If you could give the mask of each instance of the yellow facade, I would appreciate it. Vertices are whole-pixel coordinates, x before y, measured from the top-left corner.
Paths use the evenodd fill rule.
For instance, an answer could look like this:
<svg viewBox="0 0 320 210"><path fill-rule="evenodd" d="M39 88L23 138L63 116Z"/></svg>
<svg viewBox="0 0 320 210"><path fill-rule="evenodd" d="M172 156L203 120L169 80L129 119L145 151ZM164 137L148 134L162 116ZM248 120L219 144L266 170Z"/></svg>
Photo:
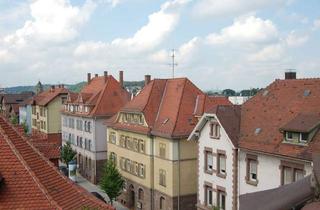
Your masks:
<svg viewBox="0 0 320 210"><path fill-rule="evenodd" d="M115 154L116 156L117 165L121 173L125 178L144 186L161 192L171 197L178 196L196 194L197 190L197 163L196 159L197 155L197 147L195 142L189 142L185 139L175 140L154 136L149 136L121 130L115 130L111 128L107 128L107 141L108 155ZM134 172L128 172L121 167L121 158L123 157L133 161L145 165L145 177L137 176ZM143 153L127 147L123 147L120 142L121 136L129 137L129 139L139 139L144 141L145 147L145 152ZM116 135L116 141L111 142L110 135L111 133Z"/></svg>
<svg viewBox="0 0 320 210"><path fill-rule="evenodd" d="M40 131L47 134L60 133L61 133L61 112L60 114L61 109L62 101L61 97L57 97L45 106L37 105L32 105L32 129L38 131Z"/></svg>

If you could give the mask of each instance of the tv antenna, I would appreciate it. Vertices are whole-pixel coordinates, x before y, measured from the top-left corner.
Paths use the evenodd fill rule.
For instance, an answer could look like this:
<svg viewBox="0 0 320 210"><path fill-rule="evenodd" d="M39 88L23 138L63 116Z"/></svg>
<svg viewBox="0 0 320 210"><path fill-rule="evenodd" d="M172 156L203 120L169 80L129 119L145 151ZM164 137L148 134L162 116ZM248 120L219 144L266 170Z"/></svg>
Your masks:
<svg viewBox="0 0 320 210"><path fill-rule="evenodd" d="M175 61L175 56L176 58L175 53L175 49L173 49L171 50L172 54L171 55L172 63L168 64L172 67L172 78L174 78L175 74L175 67L178 65Z"/></svg>

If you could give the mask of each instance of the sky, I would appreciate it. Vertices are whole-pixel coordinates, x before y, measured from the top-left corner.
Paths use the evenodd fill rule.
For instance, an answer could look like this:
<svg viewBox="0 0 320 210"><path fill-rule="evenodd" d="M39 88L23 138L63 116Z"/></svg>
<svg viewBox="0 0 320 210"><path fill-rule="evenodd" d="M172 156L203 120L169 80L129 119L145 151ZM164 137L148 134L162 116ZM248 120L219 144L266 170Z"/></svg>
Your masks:
<svg viewBox="0 0 320 210"><path fill-rule="evenodd" d="M172 78L170 50L175 49L176 70L175 77L187 77L199 87L204 90L231 88L237 90L257 87L262 88L278 78L283 78L286 69L295 69L298 78L311 77L319 77L320 69L320 0L314 0L195 0L27 0L0 0L0 86L35 85L39 80L43 83L59 83L69 84L84 81L88 72L102 74L105 70L118 79L118 70L123 70L125 80L131 81L144 80L144 75L149 74L154 78Z"/></svg>

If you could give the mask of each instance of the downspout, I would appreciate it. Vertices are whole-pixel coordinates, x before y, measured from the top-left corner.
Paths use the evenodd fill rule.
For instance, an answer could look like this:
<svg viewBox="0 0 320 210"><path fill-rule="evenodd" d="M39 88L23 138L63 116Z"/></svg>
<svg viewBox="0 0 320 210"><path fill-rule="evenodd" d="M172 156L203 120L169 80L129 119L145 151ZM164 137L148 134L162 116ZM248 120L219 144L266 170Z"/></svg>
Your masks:
<svg viewBox="0 0 320 210"><path fill-rule="evenodd" d="M178 142L178 210L180 210L180 139Z"/></svg>
<svg viewBox="0 0 320 210"><path fill-rule="evenodd" d="M154 203L154 136L152 135L150 135L151 142L151 146L152 150L151 151L151 160L152 164L151 171L151 178L152 176L151 183L151 210L153 210L155 208L154 205L155 201Z"/></svg>

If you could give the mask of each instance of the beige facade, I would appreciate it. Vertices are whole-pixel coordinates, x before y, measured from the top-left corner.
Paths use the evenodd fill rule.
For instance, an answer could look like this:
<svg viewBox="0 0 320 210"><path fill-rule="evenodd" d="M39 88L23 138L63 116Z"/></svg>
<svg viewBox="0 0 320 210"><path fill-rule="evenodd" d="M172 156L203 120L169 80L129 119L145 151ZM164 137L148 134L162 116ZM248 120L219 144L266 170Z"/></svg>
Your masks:
<svg viewBox="0 0 320 210"><path fill-rule="evenodd" d="M61 133L61 115L60 111L62 106L62 102L63 100L61 96L58 96L53 100L45 106L37 105L32 105L32 130L35 131L39 131L46 134L52 134Z"/></svg>
<svg viewBox="0 0 320 210"><path fill-rule="evenodd" d="M152 193L162 195L166 200L170 199L170 205L166 203L166 209L176 209L173 205L178 205L180 197L196 195L197 165L196 159L197 155L197 146L195 142L189 142L185 139L174 140L155 136L150 136L126 131L107 128L107 141L108 155L112 154L115 157L118 168L125 179L144 189ZM149 200L143 201L148 205L141 208L138 208L136 204L132 204L127 207L134 207L138 209L161 209L159 205L155 204L160 202L152 199L156 197L151 195ZM140 150L143 143L144 150ZM124 138L126 143L122 142Z"/></svg>

